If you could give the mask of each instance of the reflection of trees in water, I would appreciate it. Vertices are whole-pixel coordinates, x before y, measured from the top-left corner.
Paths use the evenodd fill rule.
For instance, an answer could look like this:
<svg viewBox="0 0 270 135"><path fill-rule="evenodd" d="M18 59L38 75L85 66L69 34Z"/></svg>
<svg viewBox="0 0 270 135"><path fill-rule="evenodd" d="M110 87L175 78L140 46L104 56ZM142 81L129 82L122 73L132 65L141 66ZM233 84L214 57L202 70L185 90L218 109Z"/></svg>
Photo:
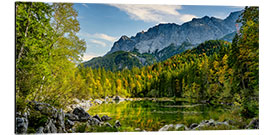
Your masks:
<svg viewBox="0 0 270 135"><path fill-rule="evenodd" d="M119 119L122 125L121 130L125 131L130 129L140 128L140 130L153 131L157 131L162 127L167 124L184 124L188 125L191 123L195 123L204 120L213 118L212 116L217 117L223 113L222 107L213 107L205 105L194 104L192 105L185 103L177 101L178 102L166 101L161 102L145 101L127 101L117 104L113 103L103 104L99 106L92 107L88 112L93 115L98 114L101 116L105 114L113 118L112 122ZM222 111L216 111L220 109Z"/></svg>

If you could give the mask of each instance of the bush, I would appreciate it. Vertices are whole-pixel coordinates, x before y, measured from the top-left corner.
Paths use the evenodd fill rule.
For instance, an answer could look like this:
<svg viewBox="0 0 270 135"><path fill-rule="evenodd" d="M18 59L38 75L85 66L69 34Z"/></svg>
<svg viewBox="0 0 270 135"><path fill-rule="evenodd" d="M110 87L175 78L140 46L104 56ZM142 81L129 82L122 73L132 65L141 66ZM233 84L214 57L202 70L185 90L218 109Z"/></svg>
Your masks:
<svg viewBox="0 0 270 135"><path fill-rule="evenodd" d="M241 107L241 116L245 118L252 118L258 116L259 112L259 105L258 101L250 100L245 100L242 106Z"/></svg>

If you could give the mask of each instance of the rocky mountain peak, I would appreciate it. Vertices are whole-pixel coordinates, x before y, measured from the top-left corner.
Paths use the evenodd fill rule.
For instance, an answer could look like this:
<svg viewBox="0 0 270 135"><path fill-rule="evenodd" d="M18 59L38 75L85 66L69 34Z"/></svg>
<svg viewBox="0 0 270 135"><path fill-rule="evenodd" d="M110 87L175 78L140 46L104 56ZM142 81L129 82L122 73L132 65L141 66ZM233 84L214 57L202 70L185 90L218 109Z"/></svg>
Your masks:
<svg viewBox="0 0 270 135"><path fill-rule="evenodd" d="M239 11L235 12L232 12L227 18L221 19L213 17L205 16L201 18L193 18L192 21L187 22L180 25L174 23L160 24L148 29L146 32L143 31L136 34L136 36L128 37L123 35L119 40L115 42L112 48L108 53L109 54L113 52L120 51L120 50L125 51L132 51L136 48L141 53L149 52L152 53L157 50L161 50L167 47L171 44L175 44L176 46L180 46L184 42L188 42L194 45L201 43L207 40L213 40L221 38L226 35L235 31L236 31L235 25L237 20L239 16L243 11Z"/></svg>

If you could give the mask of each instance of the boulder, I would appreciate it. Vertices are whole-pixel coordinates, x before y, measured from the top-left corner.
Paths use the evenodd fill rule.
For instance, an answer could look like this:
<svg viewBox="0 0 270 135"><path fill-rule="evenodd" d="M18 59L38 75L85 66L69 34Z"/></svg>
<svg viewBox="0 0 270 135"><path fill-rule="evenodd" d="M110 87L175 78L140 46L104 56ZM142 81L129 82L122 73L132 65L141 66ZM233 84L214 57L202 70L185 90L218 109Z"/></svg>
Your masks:
<svg viewBox="0 0 270 135"><path fill-rule="evenodd" d="M79 117L77 115L69 113L66 113L65 116L66 118L72 121L79 121Z"/></svg>
<svg viewBox="0 0 270 135"><path fill-rule="evenodd" d="M92 118L88 120L88 124L92 126L95 126L99 125L100 127L101 123L98 119L94 118Z"/></svg>
<svg viewBox="0 0 270 135"><path fill-rule="evenodd" d="M93 118L95 118L101 122L102 120L99 116L98 114L94 115Z"/></svg>
<svg viewBox="0 0 270 135"><path fill-rule="evenodd" d="M183 124L178 124L174 125L175 130L181 129L182 130L188 130L188 128Z"/></svg>
<svg viewBox="0 0 270 135"><path fill-rule="evenodd" d="M77 103L80 103L80 100L76 98L74 98L73 101Z"/></svg>
<svg viewBox="0 0 270 135"><path fill-rule="evenodd" d="M120 121L118 120L116 120L115 123L114 127L119 128L121 125Z"/></svg>
<svg viewBox="0 0 270 135"><path fill-rule="evenodd" d="M105 126L113 128L111 127L113 127L110 123L106 122L105 125Z"/></svg>
<svg viewBox="0 0 270 135"><path fill-rule="evenodd" d="M22 117L16 117L16 133L22 134L27 132L28 126L28 120L26 118Z"/></svg>
<svg viewBox="0 0 270 135"><path fill-rule="evenodd" d="M44 128L43 132L44 130L44 133L57 133L57 129L55 125L54 124L52 119L48 119L48 120L45 125Z"/></svg>
<svg viewBox="0 0 270 135"><path fill-rule="evenodd" d="M72 128L73 127L75 123L72 121L68 119L65 121L65 127L68 128Z"/></svg>
<svg viewBox="0 0 270 135"><path fill-rule="evenodd" d="M103 121L111 120L112 118L106 115L103 115L101 118L102 122Z"/></svg>
<svg viewBox="0 0 270 135"><path fill-rule="evenodd" d="M119 96L115 96L114 100L118 100L123 99Z"/></svg>
<svg viewBox="0 0 270 135"><path fill-rule="evenodd" d="M159 128L159 131L168 131L170 127L171 128L174 128L174 125L172 124L167 125L163 126L160 130Z"/></svg>
<svg viewBox="0 0 270 135"><path fill-rule="evenodd" d="M192 129L196 128L198 125L197 123L192 123L194 124L191 124L189 128Z"/></svg>
<svg viewBox="0 0 270 135"><path fill-rule="evenodd" d="M246 127L246 129L259 129L259 119L258 118L254 118Z"/></svg>
<svg viewBox="0 0 270 135"><path fill-rule="evenodd" d="M78 107L73 110L73 114L77 115L79 117L79 121L86 121L92 117L86 112L85 111L82 107Z"/></svg>
<svg viewBox="0 0 270 135"><path fill-rule="evenodd" d="M102 101L98 99L95 99L93 102L97 104L102 104Z"/></svg>
<svg viewBox="0 0 270 135"><path fill-rule="evenodd" d="M39 127L36 131L37 134L43 134L44 132L43 133L44 127Z"/></svg>
<svg viewBox="0 0 270 135"><path fill-rule="evenodd" d="M59 126L63 129L65 129L65 124L64 117L65 119L65 114L61 108L57 113L57 117L56 124Z"/></svg>

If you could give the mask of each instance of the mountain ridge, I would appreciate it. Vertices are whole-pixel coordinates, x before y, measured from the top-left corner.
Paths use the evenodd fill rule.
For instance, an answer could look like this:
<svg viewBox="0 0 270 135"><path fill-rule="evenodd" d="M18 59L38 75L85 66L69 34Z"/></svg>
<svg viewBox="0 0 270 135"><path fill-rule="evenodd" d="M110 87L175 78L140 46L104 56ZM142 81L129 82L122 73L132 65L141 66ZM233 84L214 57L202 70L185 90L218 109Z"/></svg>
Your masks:
<svg viewBox="0 0 270 135"><path fill-rule="evenodd" d="M233 38L236 33L236 29L235 25L238 18L242 11L238 11L236 12L232 12L228 17L224 19L220 19L213 17L205 16L201 18L193 18L192 21L184 23L180 25L174 23L160 24L150 28L145 32L139 32L134 36L129 37L125 35L121 36L118 41L115 42L111 50L107 54L102 57L98 57L82 63L85 67L100 68L105 68L106 70L117 71L117 70L130 69L133 67L140 67L153 64L153 63L163 61L177 54L179 54L189 49L193 49L203 42L210 40L215 40L219 39L231 42ZM179 39L179 35L186 35L185 40ZM203 38L197 41L196 37L201 37ZM207 31L206 34L202 32Z"/></svg>
<svg viewBox="0 0 270 135"><path fill-rule="evenodd" d="M152 53L157 50L159 51L163 49L173 43L177 46L181 45L184 42L188 42L192 44L199 44L207 40L213 40L221 38L230 33L236 31L235 23L239 16L243 11L237 11L235 12L231 12L229 16L225 19L221 19L213 17L205 16L201 18L193 18L191 21L183 23L182 25L174 24L176 23L159 24L155 26L150 28L146 31L139 32L134 36L128 37L125 35L121 36L119 40L114 43L112 48L107 54L120 50L125 51L133 51L136 47L140 53L144 53L148 52Z"/></svg>

